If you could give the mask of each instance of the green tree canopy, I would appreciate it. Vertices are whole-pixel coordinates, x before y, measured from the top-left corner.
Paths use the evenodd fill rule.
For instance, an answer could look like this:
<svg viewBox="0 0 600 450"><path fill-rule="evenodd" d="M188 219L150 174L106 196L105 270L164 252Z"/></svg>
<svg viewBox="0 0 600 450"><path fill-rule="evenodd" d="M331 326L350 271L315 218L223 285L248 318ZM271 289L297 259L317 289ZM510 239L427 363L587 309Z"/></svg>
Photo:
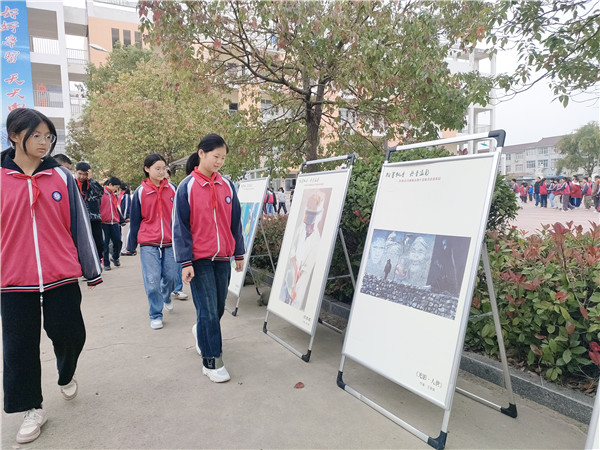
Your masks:
<svg viewBox="0 0 600 450"><path fill-rule="evenodd" d="M499 86L507 90L520 91L538 82L546 81L557 99L565 106L572 95L585 91L600 81L600 2L596 0L551 0L547 1L506 1L496 2L493 14L489 15L487 23L483 28L487 36L487 42L497 48L514 48L519 56L519 63L515 72L499 78Z"/></svg>
<svg viewBox="0 0 600 450"><path fill-rule="evenodd" d="M131 73L136 69L139 62L151 60L153 51L136 46L128 46L122 47L117 42L115 47L109 54L105 64L97 66L90 63L86 68L87 76L87 80L85 84L86 90L91 95L103 93L109 85L116 82L122 73Z"/></svg>
<svg viewBox="0 0 600 450"><path fill-rule="evenodd" d="M576 130L573 134L564 137L557 143L557 151L565 157L556 163L556 169L558 174L564 171L576 172L583 169L584 175L589 176L593 174L595 167L600 167L600 128L596 122L591 122Z"/></svg>
<svg viewBox="0 0 600 450"><path fill-rule="evenodd" d="M235 133L228 130L239 128L240 119L237 115L231 116L228 112L221 93L203 82L201 78L191 76L188 70L172 68L161 55L155 55L150 60L138 63L137 67L132 73L120 73L117 82L111 84L102 94L92 96L88 102L90 129L98 144L94 152L94 157L98 164L110 173L136 184L143 178L143 160L149 153L158 153L164 156L167 164L194 152L200 138L207 133L216 132L223 135L226 140L233 139L228 143L236 142ZM223 169L229 173L238 175L242 168L235 164L230 164Z"/></svg>
<svg viewBox="0 0 600 450"><path fill-rule="evenodd" d="M246 146L266 157L266 164L285 167L322 156L333 149L354 151L353 141L358 137L372 149L382 150L382 138L393 141L436 137L440 129L460 129L464 124L464 116L469 103L486 104L492 80L473 72L452 75L445 60L451 47L456 46L466 49L478 39L477 29L492 6L485 3L469 2L417 2L339 1L277 2L254 0L216 1L140 1L139 6L143 29L171 60L178 65L190 68L216 85L244 88L246 106L259 108L261 99L270 119L248 123L259 129L256 141L247 140Z"/></svg>

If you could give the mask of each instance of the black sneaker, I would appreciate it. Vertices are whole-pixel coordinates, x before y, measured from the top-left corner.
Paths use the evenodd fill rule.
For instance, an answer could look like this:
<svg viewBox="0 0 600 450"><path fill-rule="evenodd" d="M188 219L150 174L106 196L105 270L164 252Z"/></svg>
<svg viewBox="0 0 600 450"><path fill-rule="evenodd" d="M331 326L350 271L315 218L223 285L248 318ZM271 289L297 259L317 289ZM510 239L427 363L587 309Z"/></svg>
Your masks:
<svg viewBox="0 0 600 450"><path fill-rule="evenodd" d="M109 266L104 266L104 271L110 271L111 269L111 267Z"/></svg>
<svg viewBox="0 0 600 450"><path fill-rule="evenodd" d="M115 259L111 258L111 260L117 268L118 267L120 266L120 261L119 259Z"/></svg>

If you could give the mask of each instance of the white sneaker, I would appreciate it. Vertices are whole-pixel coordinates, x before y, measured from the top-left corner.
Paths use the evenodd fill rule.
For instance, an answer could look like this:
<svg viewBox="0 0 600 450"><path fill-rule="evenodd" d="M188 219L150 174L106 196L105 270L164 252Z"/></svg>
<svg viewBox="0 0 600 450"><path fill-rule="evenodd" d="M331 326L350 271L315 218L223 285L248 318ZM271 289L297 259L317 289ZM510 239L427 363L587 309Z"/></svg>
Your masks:
<svg viewBox="0 0 600 450"><path fill-rule="evenodd" d="M203 366L203 374L209 377L210 380L216 383L226 382L230 380L230 376L228 372L224 366L218 369L209 369Z"/></svg>
<svg viewBox="0 0 600 450"><path fill-rule="evenodd" d="M66 385L62 386L60 386L60 391L65 400L70 400L74 399L77 395L78 391L78 385L76 379L73 377L71 381Z"/></svg>
<svg viewBox="0 0 600 450"><path fill-rule="evenodd" d="M168 303L164 303L164 310L165 308L168 312L172 312L174 308L173 301L172 301Z"/></svg>
<svg viewBox="0 0 600 450"><path fill-rule="evenodd" d="M198 343L197 334L197 324L198 323L194 324L192 328L192 332L194 337L195 343L195 347L197 352L201 357L202 355L201 350Z"/></svg>
<svg viewBox="0 0 600 450"><path fill-rule="evenodd" d="M29 410L25 413L24 420L20 428L16 437L16 441L21 444L28 443L33 441L38 438L41 432L41 427L47 422L47 413L43 408L37 409L34 408Z"/></svg>
<svg viewBox="0 0 600 450"><path fill-rule="evenodd" d="M163 325L162 319L158 318L160 319L154 319L150 321L150 325L152 329L160 329L164 326Z"/></svg>
<svg viewBox="0 0 600 450"><path fill-rule="evenodd" d="M179 300L186 300L188 299L188 295L181 291L173 291L171 295L172 298Z"/></svg>

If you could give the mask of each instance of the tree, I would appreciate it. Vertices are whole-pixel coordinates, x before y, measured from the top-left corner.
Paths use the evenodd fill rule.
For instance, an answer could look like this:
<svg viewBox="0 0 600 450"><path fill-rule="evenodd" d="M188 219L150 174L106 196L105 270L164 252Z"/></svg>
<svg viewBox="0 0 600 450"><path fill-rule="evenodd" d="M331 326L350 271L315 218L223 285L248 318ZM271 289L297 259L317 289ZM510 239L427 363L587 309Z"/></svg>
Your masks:
<svg viewBox="0 0 600 450"><path fill-rule="evenodd" d="M257 141L246 141L249 149L267 157L266 163L288 168L304 159L312 160L331 151L354 151L352 141L360 138L371 149L382 150L385 140L425 139L437 137L440 129L460 129L464 124L464 116L469 103L487 103L492 80L476 73L451 74L445 59L451 47L458 46L466 50L480 38L477 29L491 9L491 4L472 2L395 2L353 1L271 2L256 0L198 1L140 1L139 8L143 29L176 65L189 67L216 85L243 87L247 106L258 109L261 102L271 120L255 121ZM212 69L207 72L201 69L207 65Z"/></svg>
<svg viewBox="0 0 600 450"><path fill-rule="evenodd" d="M171 68L162 56L154 55L150 60L139 62L136 69L129 73L121 73L116 81L108 85L102 94L91 96L88 104L89 128L98 143L93 153L95 160L108 173L116 175L136 185L144 178L142 169L144 158L151 153L160 153L168 164L177 159L193 153L200 138L207 133L218 131L227 141L230 136L235 143L235 133L227 130L236 129L241 119L229 115L221 93L203 83L201 78L191 77L188 70ZM225 169L228 173L239 174L238 165L230 164Z"/></svg>
<svg viewBox="0 0 600 450"><path fill-rule="evenodd" d="M110 52L104 65L96 66L90 63L86 68L87 76L87 80L85 84L85 90L91 95L103 93L109 85L116 82L122 73L131 73L136 69L139 62L151 60L153 52L150 50L141 48L137 46L127 46L123 47L117 42L114 49Z"/></svg>
<svg viewBox="0 0 600 450"><path fill-rule="evenodd" d="M548 1L498 1L485 26L488 43L498 48L515 48L519 56L519 64L515 72L499 78L499 86L507 90L520 91L545 79L558 100L566 107L570 97L586 90L600 81L600 10L598 1L552 0ZM533 80L533 71L538 72Z"/></svg>
<svg viewBox="0 0 600 450"><path fill-rule="evenodd" d="M572 172L576 172L583 168L584 175L588 176L594 173L594 168L600 166L600 128L596 122L591 122L578 129L572 134L564 137L557 143L557 151L565 157L559 160L556 165L557 174L564 170L568 170Z"/></svg>

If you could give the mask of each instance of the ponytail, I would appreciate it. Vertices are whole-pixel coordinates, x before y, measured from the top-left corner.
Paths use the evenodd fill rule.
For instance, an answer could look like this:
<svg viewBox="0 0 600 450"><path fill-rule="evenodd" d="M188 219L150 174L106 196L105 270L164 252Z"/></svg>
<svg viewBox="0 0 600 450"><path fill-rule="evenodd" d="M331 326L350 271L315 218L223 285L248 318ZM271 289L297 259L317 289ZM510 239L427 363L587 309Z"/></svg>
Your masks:
<svg viewBox="0 0 600 450"><path fill-rule="evenodd" d="M190 155L186 163L186 175L190 175L193 172L194 168L198 166L200 162L200 159L197 151Z"/></svg>

